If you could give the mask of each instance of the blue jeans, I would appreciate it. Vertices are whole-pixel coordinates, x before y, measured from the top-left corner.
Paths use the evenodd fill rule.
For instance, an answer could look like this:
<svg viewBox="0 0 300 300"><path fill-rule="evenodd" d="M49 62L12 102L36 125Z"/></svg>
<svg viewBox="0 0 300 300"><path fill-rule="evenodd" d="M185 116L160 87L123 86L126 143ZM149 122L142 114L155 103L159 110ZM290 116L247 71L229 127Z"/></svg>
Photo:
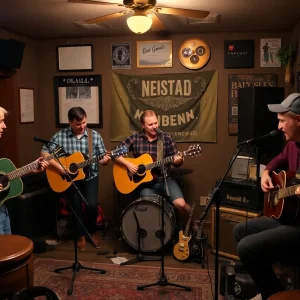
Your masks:
<svg viewBox="0 0 300 300"><path fill-rule="evenodd" d="M11 234L10 220L7 208L5 204L3 204L0 208L0 234Z"/></svg>
<svg viewBox="0 0 300 300"><path fill-rule="evenodd" d="M237 249L238 255L242 263L246 268L255 283L260 290L263 300L276 293L283 290L283 289L273 270L272 265L275 262L281 262L290 264L294 264L295 259L299 256L300 250L300 229L299 225L292 226L283 224L276 219L263 216L248 220L247 223L240 223L235 226L233 230L235 239L237 243Z"/></svg>

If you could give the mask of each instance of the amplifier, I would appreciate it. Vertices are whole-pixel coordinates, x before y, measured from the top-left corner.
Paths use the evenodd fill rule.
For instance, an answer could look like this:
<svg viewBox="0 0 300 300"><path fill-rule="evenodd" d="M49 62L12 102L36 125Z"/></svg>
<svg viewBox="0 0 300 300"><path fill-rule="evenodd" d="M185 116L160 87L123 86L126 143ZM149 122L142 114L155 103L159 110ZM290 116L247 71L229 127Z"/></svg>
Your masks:
<svg viewBox="0 0 300 300"><path fill-rule="evenodd" d="M220 218L219 223L220 221L219 244L219 255L222 256L237 260L239 260L236 250L236 244L235 240L233 236L233 228L237 223L245 222L247 218L251 218L256 217L260 215L259 213L249 212L242 210L225 207L220 206ZM211 238L212 252L215 253L215 212L216 208L212 206L212 223Z"/></svg>
<svg viewBox="0 0 300 300"><path fill-rule="evenodd" d="M221 185L219 190L220 200L221 205L226 206L234 207L256 212L263 210L263 193L260 187L261 186L257 187L257 182L252 180L247 180L235 179L230 177L230 178L225 179ZM217 179L217 184L219 181Z"/></svg>

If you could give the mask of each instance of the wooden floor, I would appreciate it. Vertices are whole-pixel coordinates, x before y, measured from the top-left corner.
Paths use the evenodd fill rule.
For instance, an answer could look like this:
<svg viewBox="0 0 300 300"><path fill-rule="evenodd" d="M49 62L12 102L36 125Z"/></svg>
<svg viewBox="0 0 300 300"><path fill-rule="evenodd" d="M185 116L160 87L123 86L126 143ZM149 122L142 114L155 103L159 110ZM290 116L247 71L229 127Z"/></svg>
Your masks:
<svg viewBox="0 0 300 300"><path fill-rule="evenodd" d="M85 251L78 251L78 259L81 263L86 262L109 263L113 263L110 256L124 257L130 260L136 258L136 249L129 246L128 242L122 237L121 233L110 227L106 232L102 231L101 233L102 239L101 247L99 249L95 249L89 242L87 242ZM75 255L74 242L70 239L62 239L60 242L56 235L46 239L57 240L58 244L54 246L51 246L49 250L43 253L35 253L35 258L49 258L73 261L75 260ZM190 262L181 262L174 259L172 253L174 242L171 240L165 248L164 263L165 267L182 268L196 269L203 268L201 264ZM208 248L206 260L205 261L205 268L209 268L210 270L214 270L214 256ZM144 261L136 263L139 264L153 266L161 266L161 261ZM162 257L162 253L148 252L143 254L145 257L149 256L158 258ZM106 251L109 254L102 254ZM220 259L221 262L224 259Z"/></svg>

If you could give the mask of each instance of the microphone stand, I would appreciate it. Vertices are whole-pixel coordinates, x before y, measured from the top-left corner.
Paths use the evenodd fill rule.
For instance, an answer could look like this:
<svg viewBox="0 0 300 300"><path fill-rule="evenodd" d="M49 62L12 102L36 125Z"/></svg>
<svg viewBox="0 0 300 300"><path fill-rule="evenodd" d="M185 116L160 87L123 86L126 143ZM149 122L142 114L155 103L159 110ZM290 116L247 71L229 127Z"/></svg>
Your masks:
<svg viewBox="0 0 300 300"><path fill-rule="evenodd" d="M55 273L59 273L59 272L64 270L71 269L73 270L73 275L71 281L70 286L68 290L68 295L72 295L73 291L73 289L76 273L83 269L87 270L96 271L100 273L101 274L105 274L106 270L94 268L86 267L82 265L81 264L78 260L78 256L77 243L78 236L74 237L74 262L71 266L58 268L54 270ZM51 151L49 144L53 144L57 145L62 148L64 147L52 142L47 142L46 147L48 148L49 152L53 154L56 160L61 166L64 170L66 174L67 177L72 184L76 192L80 197L83 202L87 205L88 205L85 198L84 197L72 179L64 165L61 162L55 150ZM66 201L68 205L68 206L72 212L73 221L73 225L74 227L75 218L76 216L77 222L78 221L93 244L95 247L93 240L91 236L82 222L79 217L75 212L73 208L70 204L68 200Z"/></svg>
<svg viewBox="0 0 300 300"><path fill-rule="evenodd" d="M218 300L219 289L218 288L219 283L218 285L219 276L218 278L219 263L218 258L219 260L219 228L220 206L220 197L219 195L220 191L220 187L227 175L242 148L242 145L237 145L238 149L236 153L232 159L225 173L222 178L218 183L216 187L213 190L210 195L211 195L209 203L206 206L202 214L199 219L200 219L200 224L203 224L202 223L206 217L209 209L214 202L215 204L215 241L215 274L215 295L214 300Z"/></svg>
<svg viewBox="0 0 300 300"><path fill-rule="evenodd" d="M168 280L166 276L165 277L164 266L164 242L165 234L164 225L165 227L164 220L164 203L165 199L161 196L161 202L160 206L161 212L161 227L162 225L161 233L162 233L160 237L161 241L162 256L161 261L161 268L160 277L158 281L154 283L146 285L138 286L137 285L137 290L142 290L145 288L158 285L161 286L172 286L182 288L186 290L184 291L191 291L190 287L177 284L168 282ZM169 199L170 193L169 195L169 190L167 182L167 176L165 167L163 161L161 164L161 169L163 176L164 180L165 194L167 199L165 200ZM162 139L162 135L160 138Z"/></svg>

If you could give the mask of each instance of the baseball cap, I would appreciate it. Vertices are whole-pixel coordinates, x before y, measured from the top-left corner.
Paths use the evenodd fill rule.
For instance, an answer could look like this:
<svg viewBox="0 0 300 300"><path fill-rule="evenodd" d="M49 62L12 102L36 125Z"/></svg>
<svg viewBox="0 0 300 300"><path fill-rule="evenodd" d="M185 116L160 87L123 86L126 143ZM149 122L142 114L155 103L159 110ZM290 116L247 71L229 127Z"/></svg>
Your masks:
<svg viewBox="0 0 300 300"><path fill-rule="evenodd" d="M295 113L300 114L300 93L292 93L280 104L269 104L268 107L271 112L280 113L291 111Z"/></svg>

